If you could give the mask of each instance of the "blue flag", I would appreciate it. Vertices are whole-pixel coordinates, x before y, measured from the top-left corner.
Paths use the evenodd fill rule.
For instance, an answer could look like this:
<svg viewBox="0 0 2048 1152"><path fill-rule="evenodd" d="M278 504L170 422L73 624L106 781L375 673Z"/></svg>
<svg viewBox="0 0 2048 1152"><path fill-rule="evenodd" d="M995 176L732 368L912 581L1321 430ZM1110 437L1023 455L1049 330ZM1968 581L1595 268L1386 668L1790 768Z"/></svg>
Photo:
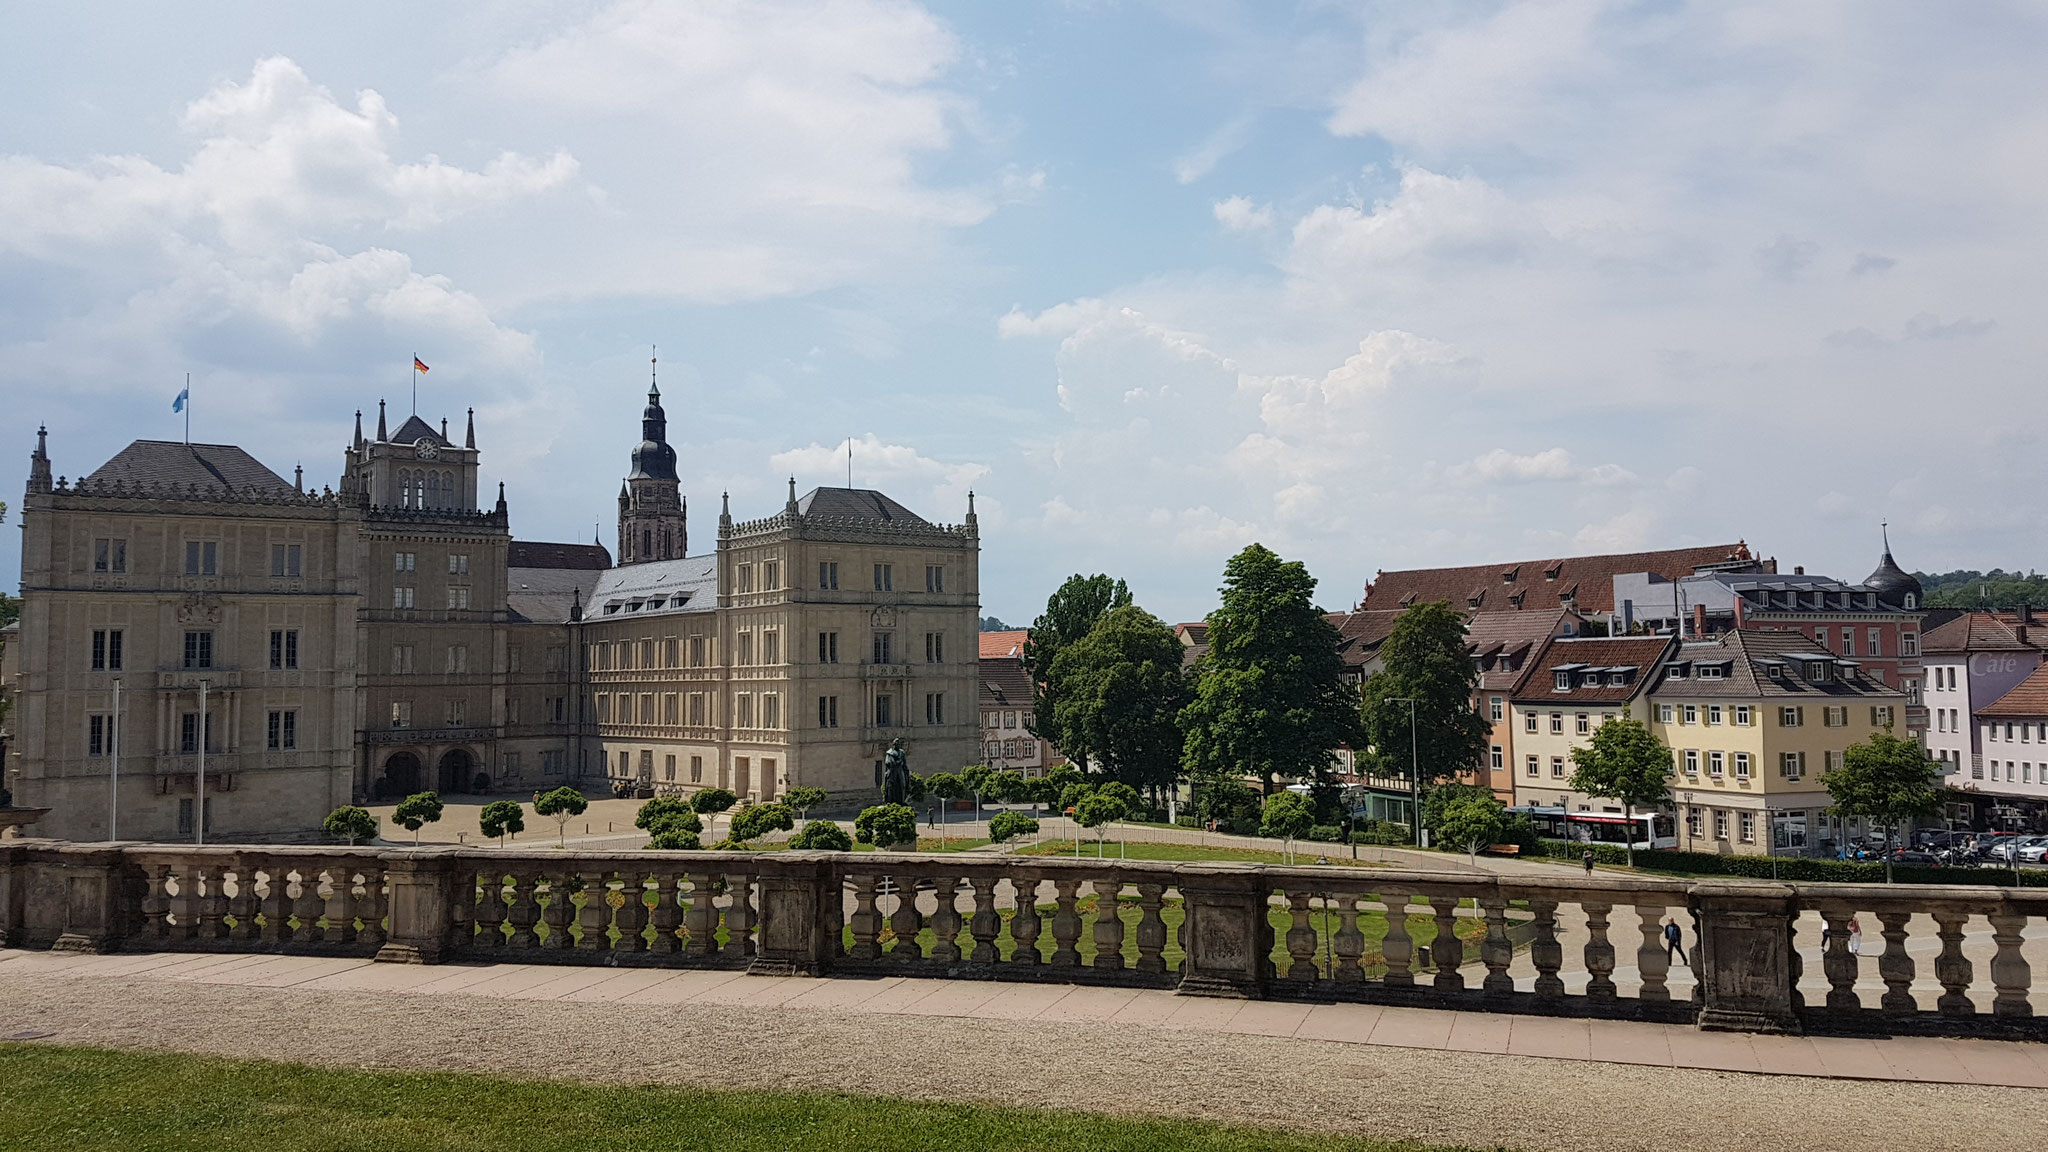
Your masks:
<svg viewBox="0 0 2048 1152"><path fill-rule="evenodd" d="M174 400L172 407L174 413L182 412L189 398L189 386L181 391Z"/></svg>

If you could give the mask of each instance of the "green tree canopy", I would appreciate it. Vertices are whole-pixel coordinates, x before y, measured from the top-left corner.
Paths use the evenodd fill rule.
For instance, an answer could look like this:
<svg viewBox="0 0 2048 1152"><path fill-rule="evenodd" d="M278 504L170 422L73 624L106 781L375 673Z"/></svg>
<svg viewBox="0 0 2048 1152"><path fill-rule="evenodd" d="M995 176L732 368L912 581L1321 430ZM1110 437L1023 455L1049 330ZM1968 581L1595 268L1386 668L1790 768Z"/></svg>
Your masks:
<svg viewBox="0 0 2048 1152"><path fill-rule="evenodd" d="M416 846L419 842L419 833L425 824L439 821L444 807L436 792L428 791L410 795L398 804L393 813L393 820L408 830L415 832Z"/></svg>
<svg viewBox="0 0 2048 1152"><path fill-rule="evenodd" d="M1452 782L1439 785L1430 792L1424 804L1424 823L1435 834L1438 843L1467 848L1469 855L1476 856L1477 848L1503 842L1507 828L1506 807L1489 788Z"/></svg>
<svg viewBox="0 0 2048 1152"><path fill-rule="evenodd" d="M1199 820L1206 824L1213 822L1220 831L1246 836L1255 833L1261 817L1260 796L1237 776L1210 774L1197 779L1194 783L1193 802Z"/></svg>
<svg viewBox="0 0 2048 1152"><path fill-rule="evenodd" d="M1445 602L1413 605L1401 614L1379 651L1384 666L1367 679L1363 687L1361 713L1367 742L1388 775L1417 776L1424 781L1442 780L1482 764L1488 748L1490 726L1472 705L1478 672L1467 652L1465 620ZM1410 726L1410 699L1415 700L1412 740ZM1411 746L1420 762L1419 774L1411 758Z"/></svg>
<svg viewBox="0 0 2048 1152"><path fill-rule="evenodd" d="M906 843L914 843L916 836L916 814L908 805L874 805L862 811L855 819L856 837L861 843L873 844L885 849Z"/></svg>
<svg viewBox="0 0 2048 1152"><path fill-rule="evenodd" d="M1262 545L1252 544L1232 558L1226 567L1221 606L1208 617L1210 649L1199 663L1193 699L1180 715L1185 737L1182 762L1188 773L1241 774L1259 777L1270 795L1277 779L1306 780L1327 773L1339 745L1358 745L1361 735L1356 694L1344 684L1338 632L1312 602L1316 581L1299 561L1285 561Z"/></svg>
<svg viewBox="0 0 2048 1152"><path fill-rule="evenodd" d="M1124 581L1100 574L1089 576L1075 574L1049 597L1045 612L1035 619L1027 636L1022 659L1033 683L1034 711L1029 730L1065 751L1066 737L1057 717L1058 688L1053 679L1053 665L1064 648L1085 638L1100 617L1111 610L1131 604L1131 596ZM1085 767L1087 759L1079 753L1067 753Z"/></svg>
<svg viewBox="0 0 2048 1152"><path fill-rule="evenodd" d="M794 824L792 811L785 805L777 803L756 805L744 809L732 819L729 834L731 839L744 843L758 838L776 830L791 830Z"/></svg>
<svg viewBox="0 0 2048 1152"><path fill-rule="evenodd" d="M990 821L990 834L992 842L1001 843L1016 836L1037 833L1040 829L1039 821L1020 812L1006 810L995 814Z"/></svg>
<svg viewBox="0 0 2048 1152"><path fill-rule="evenodd" d="M643 803L637 811L634 823L635 827L651 832L657 824L674 815L692 813L688 801L679 796L658 796Z"/></svg>
<svg viewBox="0 0 2048 1152"><path fill-rule="evenodd" d="M1605 721L1593 733L1588 744L1570 752L1575 770L1569 782L1571 789L1596 797L1620 801L1631 818L1637 809L1656 809L1669 803L1669 781L1673 768L1672 752L1638 720L1623 716ZM1628 863L1633 866L1634 832L1632 823L1626 848Z"/></svg>
<svg viewBox="0 0 2048 1152"><path fill-rule="evenodd" d="M826 803L828 796L825 790L813 787L799 787L790 789L782 800L802 818L810 808Z"/></svg>
<svg viewBox="0 0 2048 1152"><path fill-rule="evenodd" d="M852 840L843 828L835 822L827 820L811 820L789 842L791 849L808 850L851 851Z"/></svg>
<svg viewBox="0 0 2048 1152"><path fill-rule="evenodd" d="M690 796L690 805L693 811L706 816L710 816L730 810L737 802L738 798L732 791L722 788L706 788L698 791Z"/></svg>
<svg viewBox="0 0 2048 1152"><path fill-rule="evenodd" d="M558 825L558 845L564 842L566 825L569 820L587 810L588 802L579 789L565 785L543 794L535 800L534 809L537 814L554 818Z"/></svg>
<svg viewBox="0 0 2048 1152"><path fill-rule="evenodd" d="M1177 783L1181 773L1182 736L1178 717L1193 696L1183 665L1184 649L1170 626L1136 605L1123 605L1104 613L1085 636L1065 647L1053 662L1051 673L1056 725L1062 734L1061 751L1099 766L1109 777L1154 793Z"/></svg>
<svg viewBox="0 0 2048 1152"><path fill-rule="evenodd" d="M1283 839L1291 862L1293 841L1307 834L1314 823L1313 808L1307 798L1295 792L1282 790L1266 797L1262 808L1259 832L1262 836Z"/></svg>
<svg viewBox="0 0 2048 1152"><path fill-rule="evenodd" d="M351 847L359 840L368 841L376 836L379 822L373 814L358 806L341 806L332 811L325 820L323 826L328 835L336 839L345 840Z"/></svg>
<svg viewBox="0 0 2048 1152"><path fill-rule="evenodd" d="M1830 812L1836 816L1864 818L1885 828L1888 842L1901 821L1939 812L1944 801L1940 766L1928 758L1925 747L1913 740L1878 731L1867 741L1848 746L1839 765L1822 774L1821 781L1833 801ZM1891 876L1891 859L1886 854L1887 878Z"/></svg>
<svg viewBox="0 0 2048 1152"><path fill-rule="evenodd" d="M479 811L480 830L488 837L498 839L524 831L523 807L518 801L500 800L485 804Z"/></svg>

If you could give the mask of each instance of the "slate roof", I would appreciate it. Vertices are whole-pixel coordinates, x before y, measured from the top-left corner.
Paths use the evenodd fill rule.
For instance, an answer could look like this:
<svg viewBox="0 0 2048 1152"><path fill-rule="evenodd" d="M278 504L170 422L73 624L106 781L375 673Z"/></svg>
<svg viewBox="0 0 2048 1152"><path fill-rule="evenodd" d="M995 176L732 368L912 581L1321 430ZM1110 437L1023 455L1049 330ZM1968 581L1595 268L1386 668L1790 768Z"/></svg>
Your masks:
<svg viewBox="0 0 2048 1152"><path fill-rule="evenodd" d="M817 515L924 525L928 522L881 492L873 490L827 487L818 487L801 497L798 502L799 515Z"/></svg>
<svg viewBox="0 0 2048 1152"><path fill-rule="evenodd" d="M145 485L166 484L179 487L222 488L243 492L294 492L293 486L237 446L148 440L134 441L85 479L86 484L117 483Z"/></svg>
<svg viewBox="0 0 2048 1152"><path fill-rule="evenodd" d="M612 556L602 545L512 541L508 549L508 566L513 568L562 569L597 571L609 569L612 565Z"/></svg>
<svg viewBox="0 0 2048 1152"><path fill-rule="evenodd" d="M1474 614L1467 622L1467 645L1480 667L1478 687L1484 691L1512 691L1529 666L1530 659L1562 626L1569 613L1562 608L1543 612L1483 612Z"/></svg>
<svg viewBox="0 0 2048 1152"><path fill-rule="evenodd" d="M984 656L980 662L980 702L983 707L1006 708L1030 708L1034 702L1031 681L1020 658Z"/></svg>
<svg viewBox="0 0 2048 1152"><path fill-rule="evenodd" d="M1979 717L1998 717L2023 718L2048 717L2048 662L2033 669L2028 677L2009 690L1997 700L1976 710Z"/></svg>
<svg viewBox="0 0 2048 1152"><path fill-rule="evenodd" d="M1525 666L1511 696L1517 702L1548 701L1593 704L1622 704L1631 700L1649 688L1657 666L1675 642L1667 636L1630 637L1551 638ZM1612 684L1610 675L1601 675L1596 683L1583 683L1581 677L1574 675L1569 691L1555 691L1553 673L1563 667L1580 671L1629 669L1622 685Z"/></svg>
<svg viewBox="0 0 2048 1152"><path fill-rule="evenodd" d="M1967 612L1921 635L1921 650L1923 654L1980 652L1985 651L2035 651L2042 647L2043 632L2048 630L2048 626L2037 626L2027 629L2027 640L2020 639L2020 626L1990 612Z"/></svg>
<svg viewBox="0 0 2048 1152"><path fill-rule="evenodd" d="M1176 636L1184 645L1184 666L1193 666L1209 649L1208 637L1209 625L1205 620L1178 624L1175 629Z"/></svg>
<svg viewBox="0 0 2048 1152"><path fill-rule="evenodd" d="M393 434L389 438L388 442L402 444L416 444L420 439L425 438L442 447L452 447L454 443L415 413Z"/></svg>
<svg viewBox="0 0 2048 1152"><path fill-rule="evenodd" d="M569 621L572 606L579 595L582 604L587 608L600 575L598 571L552 567L514 567L507 571L507 605L515 622L561 623Z"/></svg>
<svg viewBox="0 0 2048 1152"><path fill-rule="evenodd" d="M985 661L995 658L1014 657L1021 659L1024 645L1028 636L1028 629L979 633L979 657Z"/></svg>
<svg viewBox="0 0 2048 1152"><path fill-rule="evenodd" d="M637 616L713 611L717 605L717 555L708 555L634 564L601 572L586 602L585 618L604 620Z"/></svg>
<svg viewBox="0 0 2048 1152"><path fill-rule="evenodd" d="M1461 612L1555 609L1568 594L1581 612L1612 613L1614 576L1647 571L1671 579L1692 575L1698 567L1751 558L1744 543L1634 553L1516 561L1457 567L1380 572L1367 587L1360 609L1389 610L1432 601L1447 601Z"/></svg>
<svg viewBox="0 0 2048 1152"><path fill-rule="evenodd" d="M1761 696L1792 699L1865 698L1884 700L1904 699L1904 693L1868 676L1842 677L1844 668L1860 667L1855 660L1839 657L1820 648L1812 639L1793 631L1736 630L1679 645L1665 661L1655 693L1695 698L1752 698ZM1802 663L1809 661L1827 661L1832 666L1828 680L1818 683L1806 680ZM1725 664L1725 675L1719 679L1700 679L1697 668L1704 663ZM1772 677L1768 670L1774 666L1783 670L1780 676ZM1683 668L1687 675L1679 677L1677 669Z"/></svg>

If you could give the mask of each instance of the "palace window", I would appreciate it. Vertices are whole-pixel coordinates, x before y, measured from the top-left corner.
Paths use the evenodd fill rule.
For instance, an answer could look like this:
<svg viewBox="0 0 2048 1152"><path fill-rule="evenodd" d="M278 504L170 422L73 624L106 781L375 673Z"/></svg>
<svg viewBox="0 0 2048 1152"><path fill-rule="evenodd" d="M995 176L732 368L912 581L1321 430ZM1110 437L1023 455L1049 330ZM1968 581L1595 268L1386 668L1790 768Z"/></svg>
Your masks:
<svg viewBox="0 0 2048 1152"><path fill-rule="evenodd" d="M302 546L298 544L273 544L271 548L271 577L276 578L299 578L302 574Z"/></svg>
<svg viewBox="0 0 2048 1152"><path fill-rule="evenodd" d="M273 710L268 713L266 745L268 750L290 750L296 748L297 713L293 710Z"/></svg>
<svg viewBox="0 0 2048 1152"><path fill-rule="evenodd" d="M926 591L930 593L941 593L945 592L944 583L944 570L943 566L928 565L925 569Z"/></svg>
<svg viewBox="0 0 2048 1152"><path fill-rule="evenodd" d="M893 565L887 564L874 564L873 569L873 587L875 591L893 591Z"/></svg>
<svg viewBox="0 0 2048 1152"><path fill-rule="evenodd" d="M91 669L97 671L120 671L123 667L123 629L108 630L94 630L92 634L91 651Z"/></svg>
<svg viewBox="0 0 2048 1152"><path fill-rule="evenodd" d="M189 631L184 634L183 668L188 669L213 669L214 635L209 631Z"/></svg>
<svg viewBox="0 0 2048 1152"><path fill-rule="evenodd" d="M125 573L127 569L127 549L128 541L124 538L100 538L95 540L93 571L98 572Z"/></svg>
<svg viewBox="0 0 2048 1152"><path fill-rule="evenodd" d="M186 541L186 553L185 574L190 575L218 575L218 541Z"/></svg>
<svg viewBox="0 0 2048 1152"><path fill-rule="evenodd" d="M819 696L817 700L818 708L818 728L835 728L839 727L838 710L838 696Z"/></svg>
<svg viewBox="0 0 2048 1152"><path fill-rule="evenodd" d="M835 562L819 562L819 578L818 585L821 590L837 590L839 586L839 565Z"/></svg>
<svg viewBox="0 0 2048 1152"><path fill-rule="evenodd" d="M299 665L299 634L297 630L271 630L270 635L270 667L274 670L284 670L297 669Z"/></svg>
<svg viewBox="0 0 2048 1152"><path fill-rule="evenodd" d="M821 632L817 634L818 646L818 663L823 664L838 664L838 632Z"/></svg>

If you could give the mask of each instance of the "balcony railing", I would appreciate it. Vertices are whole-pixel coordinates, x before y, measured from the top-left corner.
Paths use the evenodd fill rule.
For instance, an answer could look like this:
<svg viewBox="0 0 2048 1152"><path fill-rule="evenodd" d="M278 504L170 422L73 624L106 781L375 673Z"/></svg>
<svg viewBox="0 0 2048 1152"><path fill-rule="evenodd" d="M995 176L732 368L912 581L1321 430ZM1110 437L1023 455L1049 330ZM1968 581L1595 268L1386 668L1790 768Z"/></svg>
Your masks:
<svg viewBox="0 0 2048 1152"><path fill-rule="evenodd" d="M2034 1014L2022 937L2031 919L2048 915L2048 892L1980 887L1699 882L1630 876L1498 876L1351 868L879 853L562 852L509 849L89 846L25 840L0 843L1 916L10 944L84 951L306 952L419 963L496 958L531 963L740 968L764 974L889 973L932 977L1169 987L1190 995L1368 1001L1470 1010L1694 1022L1705 1029L2048 1036ZM1668 916L1689 918L1694 997L1673 996L1662 927ZM1871 1005L1856 988L1867 962L1850 948L1858 917L1882 948L1873 965L1886 990ZM1907 944L1915 930L1939 942L1930 967L1940 994L1914 990L1925 957ZM1616 908L1635 926L1610 936Z"/></svg>

